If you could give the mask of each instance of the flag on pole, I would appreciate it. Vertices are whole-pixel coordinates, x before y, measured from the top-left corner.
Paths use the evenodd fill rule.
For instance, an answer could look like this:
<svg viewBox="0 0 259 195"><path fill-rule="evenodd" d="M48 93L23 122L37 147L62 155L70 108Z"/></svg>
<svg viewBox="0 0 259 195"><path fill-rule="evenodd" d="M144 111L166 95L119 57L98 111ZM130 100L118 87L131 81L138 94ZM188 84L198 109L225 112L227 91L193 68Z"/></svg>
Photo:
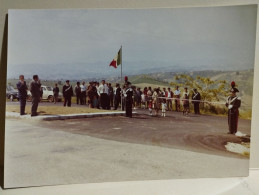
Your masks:
<svg viewBox="0 0 259 195"><path fill-rule="evenodd" d="M110 64L110 66L114 66L112 67L117 68L121 63L121 47L120 49L115 57Z"/></svg>

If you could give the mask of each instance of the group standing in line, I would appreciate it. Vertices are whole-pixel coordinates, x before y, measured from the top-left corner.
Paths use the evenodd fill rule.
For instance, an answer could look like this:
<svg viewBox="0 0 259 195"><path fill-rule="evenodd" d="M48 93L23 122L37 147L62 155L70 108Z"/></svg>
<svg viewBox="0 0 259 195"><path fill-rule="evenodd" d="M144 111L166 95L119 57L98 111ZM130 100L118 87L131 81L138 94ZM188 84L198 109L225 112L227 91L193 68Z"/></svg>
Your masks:
<svg viewBox="0 0 259 195"><path fill-rule="evenodd" d="M161 91L159 87L152 90L152 87L144 87L143 91L139 88L132 86L130 82L127 80L121 89L120 84L117 83L114 89L110 83L106 83L103 79L100 84L97 82L89 82L89 86L87 88L84 81L80 86L80 82L77 82L74 90L68 79L62 89L64 100L64 106L71 107L71 99L74 94L76 95L76 103L78 104L85 105L88 96L88 104L90 108L100 108L110 110L112 106L116 111L121 104L122 110L126 110L126 117L132 117L132 108L148 108L151 116L155 112L154 116L158 116L160 108L162 112L161 116L166 117L166 110L171 111L173 110L173 98L175 103L175 109L178 113L181 109L180 100L182 100L183 110L183 115L189 116L190 108L190 101L194 104L194 114L200 114L200 110L199 105L201 100L201 96L197 89L194 89L190 100L190 96L187 86L181 96L181 91L177 85L174 92L169 88L163 88ZM18 90L18 94L20 103L20 115L26 115L25 110L27 95L27 91L30 90L32 98L31 116L37 116L38 105L41 100L42 94L41 83L38 75L34 75L32 80L27 87L27 85L23 75L19 75L19 80L16 86ZM241 101L237 94L239 92L234 81L231 85L230 95L227 99L226 106L228 109L228 119L229 133L234 134L237 132L239 109L241 105ZM54 103L57 103L60 90L56 83L53 89Z"/></svg>
<svg viewBox="0 0 259 195"><path fill-rule="evenodd" d="M149 108L151 116L154 110L156 117L158 114L160 109L164 111L161 115L165 116L165 110L169 111L173 111L173 97L175 104L175 110L179 112L180 110L180 104L181 92L178 85L173 93L170 88L161 90L158 86L153 91L151 87L145 87L142 91L139 87L131 86L131 82L126 81L122 88L117 82L115 87L112 87L111 83L106 83L104 79L100 82L89 82L89 86L86 86L85 82L77 82L74 89L69 80L66 80L65 84L62 89L64 100L63 106L71 107L71 102L72 96L76 95L76 104L85 105L88 103L89 108L100 108L110 110L113 106L113 110L117 110L120 104L122 106L122 110L126 110L139 108ZM29 83L29 87L32 97L32 104L31 115L36 117L37 113L38 104L41 100L42 95L41 84L38 75L34 75L33 80ZM20 75L19 80L17 84L17 88L19 92L20 106L20 114L25 115L25 110L28 86L27 86L23 75ZM200 114L199 109L200 94L195 88L192 97L195 114ZM186 87L183 96L183 114L186 115L190 112L189 107L189 93ZM55 105L57 102L60 91L57 82L53 88L53 101Z"/></svg>

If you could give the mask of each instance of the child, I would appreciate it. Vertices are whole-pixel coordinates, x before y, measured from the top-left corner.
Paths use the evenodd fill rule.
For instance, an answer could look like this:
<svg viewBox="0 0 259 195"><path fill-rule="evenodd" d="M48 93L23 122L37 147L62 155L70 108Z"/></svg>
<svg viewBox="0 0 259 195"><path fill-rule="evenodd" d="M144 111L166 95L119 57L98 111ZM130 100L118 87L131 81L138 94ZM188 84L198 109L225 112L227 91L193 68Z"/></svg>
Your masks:
<svg viewBox="0 0 259 195"><path fill-rule="evenodd" d="M166 103L166 99L163 99L162 106L162 115L160 115L165 117L166 115L167 104Z"/></svg>
<svg viewBox="0 0 259 195"><path fill-rule="evenodd" d="M149 112L152 117L152 108L153 104L152 100L149 100L149 106L148 104L149 110Z"/></svg>
<svg viewBox="0 0 259 195"><path fill-rule="evenodd" d="M189 98L188 94L185 94L184 96L183 105L184 109L183 110L183 115L188 116L189 110Z"/></svg>
<svg viewBox="0 0 259 195"><path fill-rule="evenodd" d="M146 98L144 93L142 93L141 98L142 108L146 109L144 108L146 108Z"/></svg>

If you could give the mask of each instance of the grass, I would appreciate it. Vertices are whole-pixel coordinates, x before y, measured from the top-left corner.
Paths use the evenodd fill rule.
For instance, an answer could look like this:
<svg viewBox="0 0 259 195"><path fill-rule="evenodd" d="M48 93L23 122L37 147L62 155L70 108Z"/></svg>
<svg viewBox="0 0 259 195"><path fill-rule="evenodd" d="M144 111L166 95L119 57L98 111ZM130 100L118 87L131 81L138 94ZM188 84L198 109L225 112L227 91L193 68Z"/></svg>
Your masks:
<svg viewBox="0 0 259 195"><path fill-rule="evenodd" d="M83 107L72 107L54 106L40 106L40 104L37 111L39 115L56 115L67 114L71 114L90 113L94 113L103 112L107 112L107 110L91 109L93 108ZM6 105L6 111L9 112L15 112L19 113L20 111L20 107L16 105ZM31 105L27 105L25 111L28 114L32 113L31 112ZM110 111L113 112L117 112L115 111Z"/></svg>

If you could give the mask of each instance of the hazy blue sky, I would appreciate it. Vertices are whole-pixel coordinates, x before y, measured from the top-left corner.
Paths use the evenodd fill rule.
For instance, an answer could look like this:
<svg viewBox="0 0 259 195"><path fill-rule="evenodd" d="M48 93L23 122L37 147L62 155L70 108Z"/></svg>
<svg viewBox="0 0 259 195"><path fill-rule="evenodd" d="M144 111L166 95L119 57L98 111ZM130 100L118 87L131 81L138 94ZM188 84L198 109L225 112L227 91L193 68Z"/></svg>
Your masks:
<svg viewBox="0 0 259 195"><path fill-rule="evenodd" d="M115 72L112 67L107 67L116 54L122 44L123 48L123 63L127 72L132 68L154 68L160 65L164 67L185 67L201 66L201 69L214 69L218 65L223 69L244 69L253 68L254 60L256 21L257 6L234 6L232 7L196 8L152 9L114 9L68 10L9 10L8 68L8 76L19 75L22 70L29 72L32 64L36 65L37 72L41 70L39 64L43 64L47 67L62 66L65 72L69 69L65 66L81 66L84 72L93 65L98 67L97 71Z"/></svg>

